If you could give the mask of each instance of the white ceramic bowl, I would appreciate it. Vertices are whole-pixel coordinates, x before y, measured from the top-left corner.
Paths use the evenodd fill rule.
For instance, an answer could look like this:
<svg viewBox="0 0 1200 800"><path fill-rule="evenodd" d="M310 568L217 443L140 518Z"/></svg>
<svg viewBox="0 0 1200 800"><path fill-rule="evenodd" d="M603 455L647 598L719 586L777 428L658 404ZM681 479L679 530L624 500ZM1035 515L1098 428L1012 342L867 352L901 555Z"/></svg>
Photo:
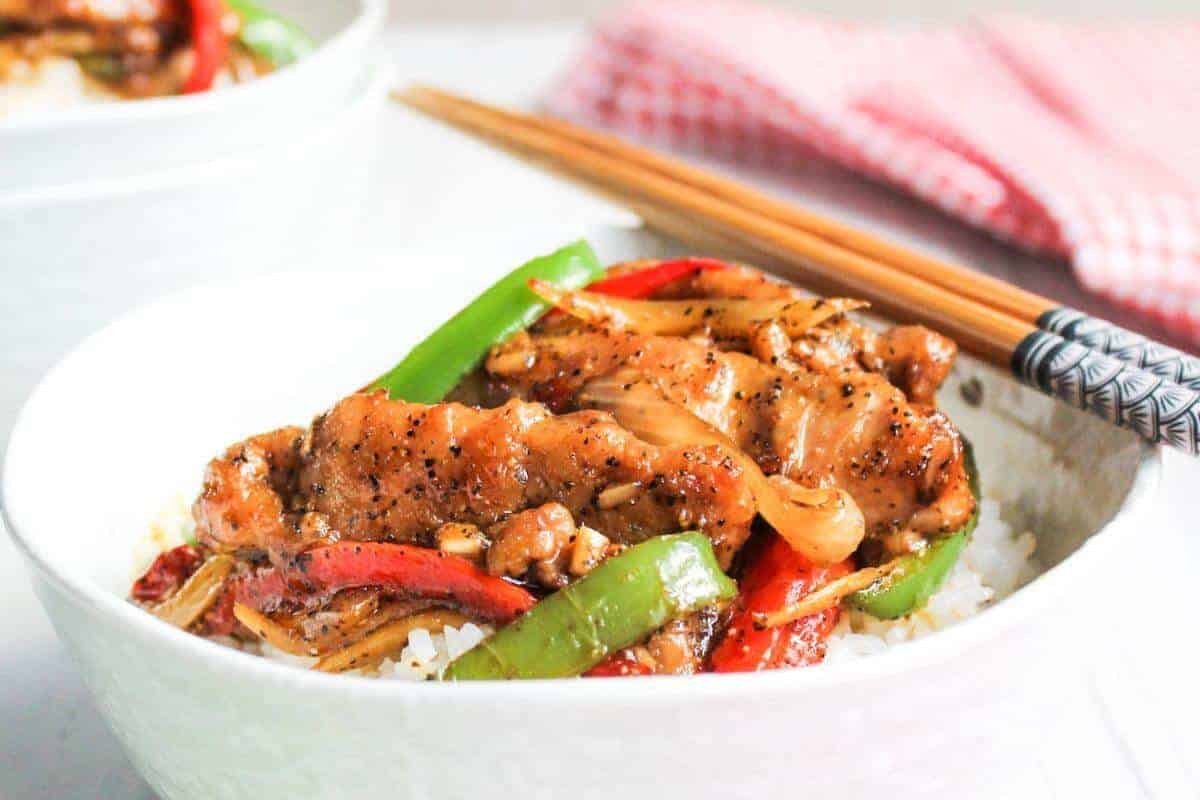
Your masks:
<svg viewBox="0 0 1200 800"><path fill-rule="evenodd" d="M374 56L373 44L386 16L386 0L270 0L270 7L295 20L316 38L319 47L305 59L256 81L203 94L94 105L0 119L0 194L145 174L166 167L203 162L264 146L272 146L303 138L313 124L324 119L344 104Z"/></svg>
<svg viewBox="0 0 1200 800"><path fill-rule="evenodd" d="M276 269L315 252L339 253L354 240L365 199L377 131L377 116L385 100L389 77L383 68L361 75L347 102L325 120L291 139L209 163L166 169L143 176L48 189L0 198L0 332L52 328L60 317L97 326L133 304L130 299L95 290L100 283L111 280L138 292L141 298L157 296L166 288Z"/></svg>
<svg viewBox="0 0 1200 800"><path fill-rule="evenodd" d="M167 800L242 798L722 798L926 796L952 788L972 793L1026 754L1029 672L1048 648L1031 619L1088 578L1109 543L1137 530L1159 476L1158 454L1137 439L1031 392L965 358L953 381L977 376L985 387L982 407L966 406L952 383L943 403L975 443L984 480L1006 499L1009 521L1037 529L1048 572L1010 598L943 633L852 664L750 675L453 685L384 682L308 673L219 647L169 627L122 600L130 578L130 551L165 498L195 490L204 461L239 436L306 419L387 366L434 325L503 270L565 238L551 234L504 240L480 237L389 253L390 270L289 274L185 292L128 316L85 342L46 377L20 416L5 463L4 500L11 531L32 566L36 591L133 762ZM653 253L659 245L634 232L612 231L592 239L610 260Z"/></svg>

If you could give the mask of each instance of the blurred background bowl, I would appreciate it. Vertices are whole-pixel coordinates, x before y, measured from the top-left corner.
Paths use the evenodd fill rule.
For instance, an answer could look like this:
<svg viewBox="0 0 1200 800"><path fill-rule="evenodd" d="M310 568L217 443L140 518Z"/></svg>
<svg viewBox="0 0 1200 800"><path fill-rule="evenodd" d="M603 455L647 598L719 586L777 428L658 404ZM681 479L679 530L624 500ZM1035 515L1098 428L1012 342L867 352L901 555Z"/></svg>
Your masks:
<svg viewBox="0 0 1200 800"><path fill-rule="evenodd" d="M376 63L360 76L345 101L320 120L303 125L281 140L265 142L226 158L154 171L133 177L95 181L0 195L0 336L11 355L4 368L23 373L18 354L37 350L20 332L39 330L39 345L56 349L70 343L70 330L93 329L124 309L180 285L286 268L296 259L343 252L356 236L362 216L377 134L377 117L386 97L391 73ZM106 284L127 287L120 293L100 291Z"/></svg>
<svg viewBox="0 0 1200 800"><path fill-rule="evenodd" d="M386 0L345 0L319 3L308 0L271 0L270 7L296 22L316 39L317 48L303 60L252 82L200 94L80 106L76 108L21 115L0 122L0 196L48 187L141 175L160 169L227 157L256 147L278 146L304 137L313 124L327 118L346 102L374 54L373 45L386 17Z"/></svg>

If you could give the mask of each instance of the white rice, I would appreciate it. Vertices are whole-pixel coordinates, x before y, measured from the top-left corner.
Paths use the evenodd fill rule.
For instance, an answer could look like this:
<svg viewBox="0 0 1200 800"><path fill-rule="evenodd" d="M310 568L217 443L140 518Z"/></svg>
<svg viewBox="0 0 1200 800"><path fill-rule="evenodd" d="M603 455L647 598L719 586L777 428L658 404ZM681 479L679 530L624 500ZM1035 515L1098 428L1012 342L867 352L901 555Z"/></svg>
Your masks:
<svg viewBox="0 0 1200 800"><path fill-rule="evenodd" d="M941 589L931 597L925 608L905 618L892 621L880 620L858 611L845 611L829 640L826 664L837 664L879 653L943 629L980 612L983 608L1004 598L1036 576L1040 569L1033 555L1037 541L1031 532L1016 533L1000 518L1000 503L986 497L981 503L979 523L975 533ZM450 662L493 633L492 628L467 623L460 628L446 627L440 634L417 628L409 636L405 648L394 658L385 660L375 671L355 673L383 679L421 681L438 677ZM158 553L182 543L192 536L194 525L187 502L180 496L160 513L135 551L135 577L143 573ZM310 668L318 659L292 655L263 643L256 649L265 657L302 668Z"/></svg>
<svg viewBox="0 0 1200 800"><path fill-rule="evenodd" d="M74 58L46 56L35 60L13 59L7 62L0 76L0 120L31 114L57 111L84 106L124 101L128 99L102 81L89 76ZM224 67L215 75L213 89L229 87L257 77L248 63L235 62L236 73Z"/></svg>
<svg viewBox="0 0 1200 800"><path fill-rule="evenodd" d="M939 591L934 594L923 609L907 617L892 621L881 620L859 611L849 610L843 613L828 642L826 663L837 664L874 654L943 629L978 613L985 607L1007 596L1037 575L1040 570L1033 556L1037 541L1031 531L1016 535L1000 516L1000 504L985 497L981 503L979 523L971 540Z"/></svg>
<svg viewBox="0 0 1200 800"><path fill-rule="evenodd" d="M345 673L390 680L420 681L438 678L452 661L495 632L489 626L466 623L460 629L449 625L440 633L433 633L420 627L410 633L406 647L394 658L385 659L377 669L352 671ZM259 654L271 659L306 669L311 668L319 659L289 654L263 642L258 649Z"/></svg>
<svg viewBox="0 0 1200 800"><path fill-rule="evenodd" d="M195 524L191 514L190 504L184 494L179 494L163 505L151 522L145 535L136 543L132 554L130 583L142 576L160 554L186 543L193 538Z"/></svg>
<svg viewBox="0 0 1200 800"><path fill-rule="evenodd" d="M47 57L32 61L16 60L10 63L0 79L0 119L23 114L60 110L88 104L107 102L120 99L117 94L105 88L100 82L90 79L74 59Z"/></svg>

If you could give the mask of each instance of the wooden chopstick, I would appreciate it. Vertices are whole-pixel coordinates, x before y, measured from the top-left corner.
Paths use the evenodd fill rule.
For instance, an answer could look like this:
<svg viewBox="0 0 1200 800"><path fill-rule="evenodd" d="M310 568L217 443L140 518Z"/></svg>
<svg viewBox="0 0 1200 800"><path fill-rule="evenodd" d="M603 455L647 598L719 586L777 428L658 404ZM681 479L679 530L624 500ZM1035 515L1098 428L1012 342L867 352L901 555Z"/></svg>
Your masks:
<svg viewBox="0 0 1200 800"><path fill-rule="evenodd" d="M620 159L626 163L636 164L776 220L825 239L829 242L878 261L927 282L939 285L955 293L1029 322L1058 305L1053 301L967 267L939 260L905 248L835 220L780 201L766 194L646 148L633 145L613 136L549 117L537 117L537 123L543 129ZM483 112L490 111L506 116L511 123L516 118L502 109L495 108L430 87L421 86L408 90L443 103L454 103Z"/></svg>
<svg viewBox="0 0 1200 800"><path fill-rule="evenodd" d="M882 261L883 251L868 256L802 228L800 217L781 218L772 200L764 212L757 194L707 174L654 154L628 157L624 143L596 146L594 139L601 134L565 135L563 123L484 105L437 90L417 86L394 94L400 102L538 164L603 192L643 214L648 223L674 233L699 225L708 239L764 254L788 273L871 301L878 309L899 320L919 322L943 331L967 350L996 365L1011 369L1020 380L1151 438L1200 454L1200 394L1083 345L1039 329L1033 321L975 300L978 290L968 297ZM847 239L858 242L874 239L864 234Z"/></svg>
<svg viewBox="0 0 1200 800"><path fill-rule="evenodd" d="M1002 312L1142 368L1194 391L1200 391L1200 360L1096 318L968 267L919 253L833 219L781 201L766 194L649 149L625 142L617 137L551 118L515 114L430 87L414 87L408 92L444 106L455 105L481 113L498 115L512 124L533 124L545 131L651 171L820 238L876 262L879 268L901 272Z"/></svg>
<svg viewBox="0 0 1200 800"><path fill-rule="evenodd" d="M620 193L674 209L698 221L702 219L722 235L777 257L845 291L867 299L877 308L902 321L920 322L940 329L966 349L997 365L1006 365L1014 349L1034 328L1029 324L906 275L880 269L875 262L729 202L704 194L663 176L590 149L558 135L523 124L519 114L446 100L451 96L415 88L397 96L403 102L468 131L484 133L491 140L521 154L554 160L558 172L579 176Z"/></svg>

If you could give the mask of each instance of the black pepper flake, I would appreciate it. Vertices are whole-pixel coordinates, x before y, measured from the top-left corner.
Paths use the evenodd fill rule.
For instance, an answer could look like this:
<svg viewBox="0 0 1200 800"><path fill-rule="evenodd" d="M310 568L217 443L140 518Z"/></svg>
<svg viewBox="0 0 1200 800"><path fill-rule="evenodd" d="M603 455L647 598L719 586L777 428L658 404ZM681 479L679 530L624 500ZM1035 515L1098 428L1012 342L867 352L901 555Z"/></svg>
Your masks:
<svg viewBox="0 0 1200 800"><path fill-rule="evenodd" d="M984 397L984 390L982 382L976 377L971 377L960 386L960 393L964 401L970 406L976 408L982 405Z"/></svg>

